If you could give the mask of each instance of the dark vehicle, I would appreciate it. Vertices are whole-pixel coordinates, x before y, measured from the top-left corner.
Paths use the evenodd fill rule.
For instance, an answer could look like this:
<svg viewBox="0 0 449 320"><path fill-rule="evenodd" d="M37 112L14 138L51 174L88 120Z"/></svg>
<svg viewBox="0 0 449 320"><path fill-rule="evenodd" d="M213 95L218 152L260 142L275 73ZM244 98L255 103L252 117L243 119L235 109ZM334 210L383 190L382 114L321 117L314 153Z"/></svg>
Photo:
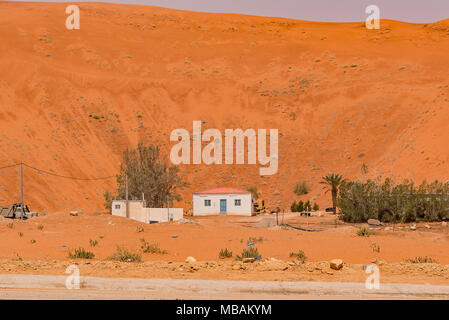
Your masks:
<svg viewBox="0 0 449 320"><path fill-rule="evenodd" d="M326 208L325 211L326 212L333 212L333 208L331 206L330 208Z"/></svg>

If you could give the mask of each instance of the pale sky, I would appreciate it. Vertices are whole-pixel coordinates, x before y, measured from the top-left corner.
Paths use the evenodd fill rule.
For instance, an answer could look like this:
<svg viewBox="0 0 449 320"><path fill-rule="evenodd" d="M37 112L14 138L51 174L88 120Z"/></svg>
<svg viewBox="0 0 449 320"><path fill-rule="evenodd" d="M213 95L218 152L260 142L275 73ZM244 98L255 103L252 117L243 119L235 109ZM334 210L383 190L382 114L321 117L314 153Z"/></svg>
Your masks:
<svg viewBox="0 0 449 320"><path fill-rule="evenodd" d="M253 15L292 18L301 20L346 22L366 20L365 8L369 5L377 5L380 9L381 19L391 19L415 23L433 22L449 18L449 0L326 0L212 0L105 0L96 0L96 2L107 2L131 4L151 5L177 9L210 12L249 14ZM73 3L90 2L84 0L78 1L49 0L45 2L69 2ZM43 2L46 0L29 0L28 1Z"/></svg>

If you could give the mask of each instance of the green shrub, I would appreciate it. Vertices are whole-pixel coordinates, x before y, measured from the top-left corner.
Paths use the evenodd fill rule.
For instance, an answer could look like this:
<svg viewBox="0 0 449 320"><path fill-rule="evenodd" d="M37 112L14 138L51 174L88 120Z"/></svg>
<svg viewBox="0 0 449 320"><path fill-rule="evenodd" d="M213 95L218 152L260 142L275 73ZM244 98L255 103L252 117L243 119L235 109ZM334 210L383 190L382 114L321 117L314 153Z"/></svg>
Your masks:
<svg viewBox="0 0 449 320"><path fill-rule="evenodd" d="M95 256L93 252L87 251L83 248L79 248L74 250L74 252L70 251L69 250L68 256L69 258L76 259L91 259Z"/></svg>
<svg viewBox="0 0 449 320"><path fill-rule="evenodd" d="M90 246L93 247L97 246L98 245L98 241L97 240L93 240L91 238L89 241Z"/></svg>
<svg viewBox="0 0 449 320"><path fill-rule="evenodd" d="M242 255L238 255L237 254L236 259L241 261L242 260L245 258L255 258L259 256L259 253L257 248L250 247L249 249L243 249L243 250L241 254Z"/></svg>
<svg viewBox="0 0 449 320"><path fill-rule="evenodd" d="M37 230L43 230L44 228L45 227L41 224L39 224L37 228L39 229Z"/></svg>
<svg viewBox="0 0 449 320"><path fill-rule="evenodd" d="M295 184L294 189L294 193L298 196L307 194L310 192L310 188L305 181L303 181Z"/></svg>
<svg viewBox="0 0 449 320"><path fill-rule="evenodd" d="M425 181L418 186L413 181L405 180L400 184L394 184L391 179L386 178L383 183L370 180L365 182L357 181L347 182L340 187L337 203L342 214L341 219L347 222L365 222L369 219L377 219L384 222L440 221L449 218L449 184L436 181L429 184Z"/></svg>
<svg viewBox="0 0 449 320"><path fill-rule="evenodd" d="M14 225L11 221L10 223L6 224L7 227L11 229L15 228L14 227Z"/></svg>
<svg viewBox="0 0 449 320"><path fill-rule="evenodd" d="M290 257L293 257L298 259L301 263L306 263L304 262L308 259L307 258L304 252L305 251L300 250L297 251L299 252L292 252L290 253Z"/></svg>
<svg viewBox="0 0 449 320"><path fill-rule="evenodd" d="M128 250L127 248L123 247L117 246L116 252L111 256L110 255L109 259L112 260L124 262L140 262L141 260L141 255L137 253Z"/></svg>
<svg viewBox="0 0 449 320"><path fill-rule="evenodd" d="M365 237L369 237L370 235L370 231L367 227L363 227L361 228L357 231L357 235L360 236Z"/></svg>
<svg viewBox="0 0 449 320"><path fill-rule="evenodd" d="M221 249L219 253L219 258L222 259L229 258L233 256L232 251L231 251L226 248L225 249Z"/></svg>
<svg viewBox="0 0 449 320"><path fill-rule="evenodd" d="M169 252L166 250L162 250L159 246L158 244L152 243L148 243L144 238L140 239L141 243L141 248L144 253L159 254L166 254Z"/></svg>
<svg viewBox="0 0 449 320"><path fill-rule="evenodd" d="M290 208L291 210L291 212L297 212L297 204L296 199L292 204Z"/></svg>
<svg viewBox="0 0 449 320"><path fill-rule="evenodd" d="M316 203L314 203L313 207L313 211L318 211L320 209L318 204Z"/></svg>

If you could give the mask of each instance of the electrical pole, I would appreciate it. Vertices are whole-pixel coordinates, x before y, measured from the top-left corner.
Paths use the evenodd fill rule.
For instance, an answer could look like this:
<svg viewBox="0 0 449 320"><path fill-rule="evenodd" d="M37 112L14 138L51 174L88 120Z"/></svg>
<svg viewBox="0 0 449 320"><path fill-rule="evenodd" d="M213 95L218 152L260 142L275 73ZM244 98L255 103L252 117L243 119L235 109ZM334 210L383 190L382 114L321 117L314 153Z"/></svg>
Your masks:
<svg viewBox="0 0 449 320"><path fill-rule="evenodd" d="M23 196L23 170L22 161L20 164L20 204L22 212L22 218L21 216L22 220L24 216Z"/></svg>
<svg viewBox="0 0 449 320"><path fill-rule="evenodd" d="M129 201L128 194L128 177L126 173L125 174L125 179L126 195L126 218L129 218L129 208L128 199Z"/></svg>

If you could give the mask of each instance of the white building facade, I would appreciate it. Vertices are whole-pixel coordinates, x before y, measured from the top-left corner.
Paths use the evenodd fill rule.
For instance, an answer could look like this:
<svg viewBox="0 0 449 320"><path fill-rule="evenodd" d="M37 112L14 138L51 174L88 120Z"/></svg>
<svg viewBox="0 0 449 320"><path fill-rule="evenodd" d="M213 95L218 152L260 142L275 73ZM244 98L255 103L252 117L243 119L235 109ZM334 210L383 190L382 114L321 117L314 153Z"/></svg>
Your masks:
<svg viewBox="0 0 449 320"><path fill-rule="evenodd" d="M183 208L146 208L146 204L144 200L128 200L128 212L129 218L140 222L147 223L155 223L173 221L177 221L183 219ZM112 200L112 215L126 218L126 200Z"/></svg>
<svg viewBox="0 0 449 320"><path fill-rule="evenodd" d="M249 216L253 215L252 196L250 192L232 188L216 188L193 193L193 216L220 215L238 215Z"/></svg>

